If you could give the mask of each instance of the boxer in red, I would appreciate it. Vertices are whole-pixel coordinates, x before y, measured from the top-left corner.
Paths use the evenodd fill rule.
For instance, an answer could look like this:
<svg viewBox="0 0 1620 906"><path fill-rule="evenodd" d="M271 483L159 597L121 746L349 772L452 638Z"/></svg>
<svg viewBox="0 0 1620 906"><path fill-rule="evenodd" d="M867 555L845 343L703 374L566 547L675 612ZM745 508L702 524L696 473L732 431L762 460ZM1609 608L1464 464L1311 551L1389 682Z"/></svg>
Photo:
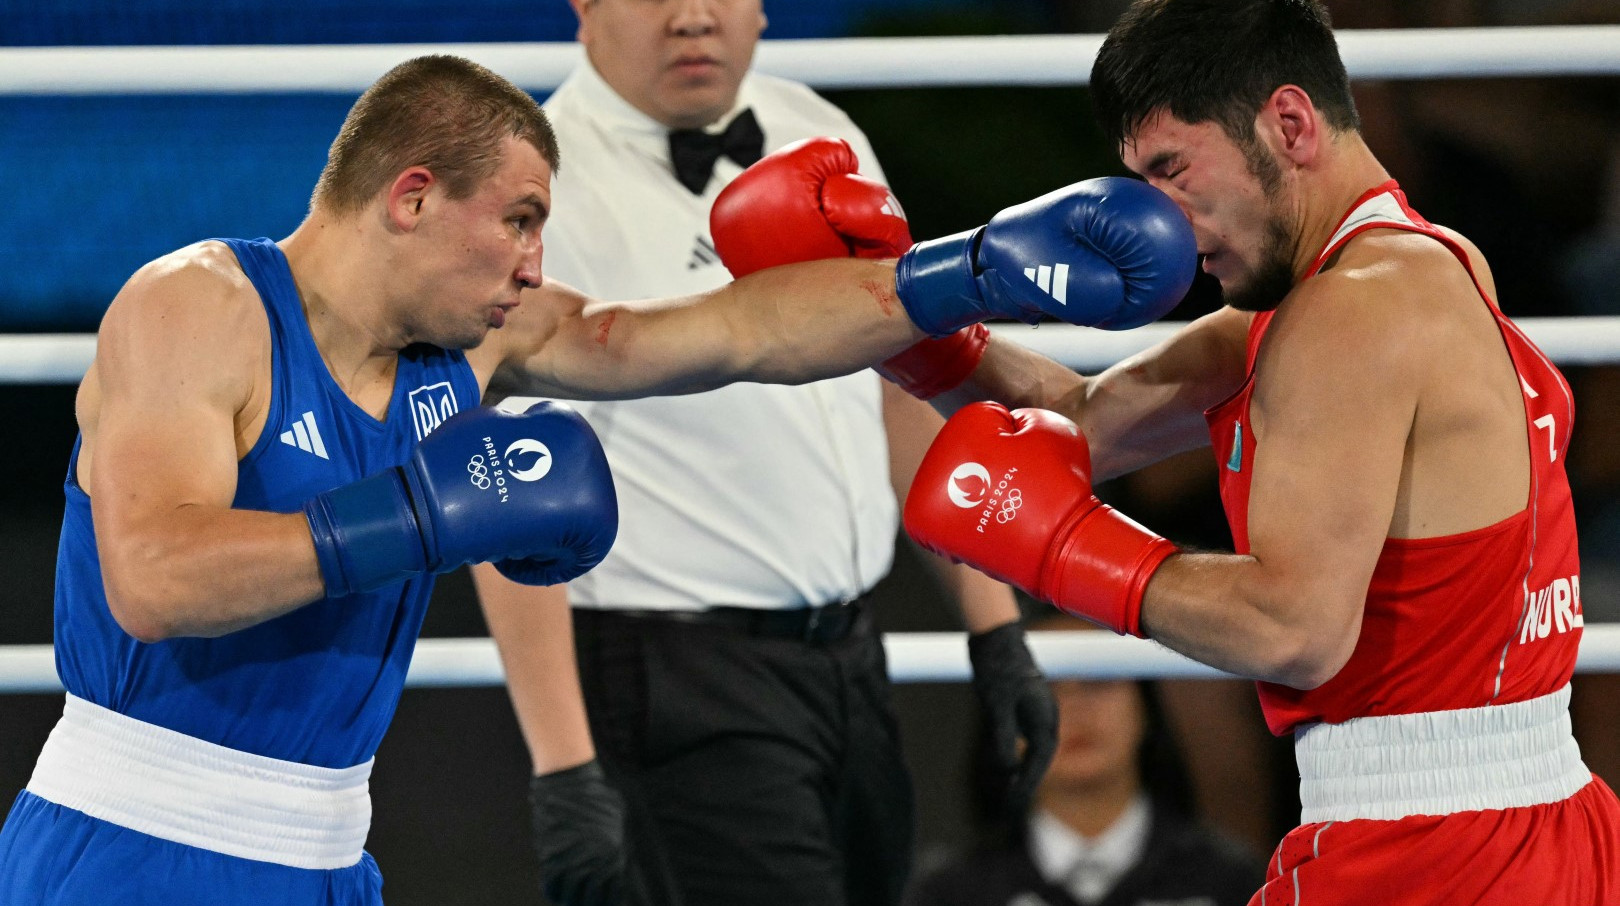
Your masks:
<svg viewBox="0 0 1620 906"><path fill-rule="evenodd" d="M1193 224L1205 270L1220 280L1227 305L1156 349L1085 381L992 343L964 393L1062 413L968 407L940 434L907 503L906 525L922 542L1118 631L1145 635L1205 662L1255 678L1271 730L1296 735L1303 823L1280 844L1256 903L1614 904L1620 901L1620 803L1584 766L1568 725L1568 692L1583 621L1573 512L1564 466L1574 414L1568 383L1500 310L1486 261L1467 239L1424 221L1364 144L1325 11L1300 0L1154 0L1136 3L1111 32L1092 73L1098 112L1128 166L1175 199ZM1095 500L1089 483L1203 442L1207 422L1237 553L1184 553ZM994 484L982 504L964 509L948 495L955 469L978 462Z"/></svg>
<svg viewBox="0 0 1620 906"><path fill-rule="evenodd" d="M905 526L920 543L1118 632L1147 636L1199 660L1256 679L1272 731L1296 735L1303 823L1279 845L1255 904L1620 904L1620 801L1583 765L1566 708L1583 618L1575 529L1564 463L1574 416L1568 383L1500 310L1487 262L1468 239L1423 220L1365 144L1325 9L1313 0L1138 0L1110 32L1092 72L1093 102L1126 165L1174 199L1191 222L1205 270L1220 281L1226 305L1154 348L1089 379L1002 340L914 349L906 374L952 416L925 459L905 506ZM1093 497L1093 483L1209 442L1214 447L1236 553L1183 552Z"/></svg>

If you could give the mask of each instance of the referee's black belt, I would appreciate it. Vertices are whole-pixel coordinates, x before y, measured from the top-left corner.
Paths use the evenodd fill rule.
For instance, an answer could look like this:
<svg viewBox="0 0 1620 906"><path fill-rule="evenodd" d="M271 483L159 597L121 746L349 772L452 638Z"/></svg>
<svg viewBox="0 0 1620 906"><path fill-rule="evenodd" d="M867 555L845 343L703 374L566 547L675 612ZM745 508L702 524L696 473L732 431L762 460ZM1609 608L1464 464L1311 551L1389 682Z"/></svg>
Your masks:
<svg viewBox="0 0 1620 906"><path fill-rule="evenodd" d="M723 627L749 635L761 637L796 639L812 644L823 644L837 641L849 636L862 611L868 595L863 595L853 600L817 606L783 609L773 609L733 606L717 606L702 610L664 610L604 609L597 612L633 618Z"/></svg>

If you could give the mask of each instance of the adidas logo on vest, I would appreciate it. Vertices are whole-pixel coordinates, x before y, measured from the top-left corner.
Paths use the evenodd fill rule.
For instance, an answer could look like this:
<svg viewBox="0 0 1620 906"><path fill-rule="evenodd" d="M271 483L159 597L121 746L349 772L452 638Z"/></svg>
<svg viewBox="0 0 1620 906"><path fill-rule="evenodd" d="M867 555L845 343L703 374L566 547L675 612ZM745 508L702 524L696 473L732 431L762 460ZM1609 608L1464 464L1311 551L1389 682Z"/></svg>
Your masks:
<svg viewBox="0 0 1620 906"><path fill-rule="evenodd" d="M312 411L306 411L299 421L294 422L290 430L280 433L280 439L282 443L315 455L324 460L330 459L317 426Z"/></svg>

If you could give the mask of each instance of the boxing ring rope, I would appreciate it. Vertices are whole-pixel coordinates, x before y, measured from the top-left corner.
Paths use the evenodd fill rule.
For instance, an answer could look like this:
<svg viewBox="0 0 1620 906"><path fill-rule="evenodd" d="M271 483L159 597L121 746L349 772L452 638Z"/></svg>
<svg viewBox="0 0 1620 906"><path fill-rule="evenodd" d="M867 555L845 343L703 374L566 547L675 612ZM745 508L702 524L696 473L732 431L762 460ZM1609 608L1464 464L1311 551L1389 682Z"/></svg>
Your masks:
<svg viewBox="0 0 1620 906"><path fill-rule="evenodd" d="M424 53L455 53L477 60L531 91L550 91L581 59L580 49L572 43L175 47L0 47L0 95L279 93L323 92L357 94L400 60ZM1101 35L763 41L755 61L758 69L824 88L892 88L982 85L1085 85ZM1354 79L1422 79L1620 74L1620 26L1535 27L1380 30L1342 30L1337 33L1346 67ZM1030 643L1048 676L1078 678L1206 678L1227 676L1149 641L1094 632L1033 633ZM1180 325L1158 324L1120 334L1048 323L1038 328L1001 324L992 329L1081 371L1096 371L1154 344ZM71 384L80 380L94 353L93 335L40 334L0 336L0 383ZM494 645L488 638L419 640L406 684L415 687L491 686L505 681ZM1567 365L1620 364L1620 317L1524 319L1518 323L1555 361ZM884 638L896 682L961 681L970 675L963 633L889 633ZM60 692L51 645L0 645L0 694ZM1619 624L1585 626L1576 671L1620 673Z"/></svg>
<svg viewBox="0 0 1620 906"><path fill-rule="evenodd" d="M531 91L550 91L583 57L574 43L451 43L436 44L132 47L21 47L0 49L0 95L305 92L359 93L394 64L422 53L453 53L477 60ZM826 89L939 87L974 85L1085 85L1102 38L1101 34L779 40L762 41L755 61L758 69ZM1337 33L1343 59L1353 79L1413 79L1620 74L1620 25L1432 29L1342 30Z"/></svg>
<svg viewBox="0 0 1620 906"><path fill-rule="evenodd" d="M1049 677L1079 679L1198 679L1227 678L1231 675L1191 660L1152 641L1098 631L1055 631L1030 633L1029 640L1036 659ZM418 641L405 685L418 688L480 687L504 685L504 675L493 640L486 638L426 638ZM884 640L891 678L898 683L965 681L971 676L965 634L958 632L885 633ZM50 645L0 645L0 694L61 692ZM1585 626L1576 666L1576 673L1620 673L1620 623Z"/></svg>
<svg viewBox="0 0 1620 906"><path fill-rule="evenodd" d="M1176 322L1160 322L1129 331L1113 332L1058 323L1044 323L1038 326L999 324L991 327L994 335L1020 343L1073 369L1091 374L1164 340L1184 325ZM77 384L94 356L95 336L87 334L0 335L0 384ZM1527 318L1514 321L1558 364L1578 366L1620 364L1620 316Z"/></svg>

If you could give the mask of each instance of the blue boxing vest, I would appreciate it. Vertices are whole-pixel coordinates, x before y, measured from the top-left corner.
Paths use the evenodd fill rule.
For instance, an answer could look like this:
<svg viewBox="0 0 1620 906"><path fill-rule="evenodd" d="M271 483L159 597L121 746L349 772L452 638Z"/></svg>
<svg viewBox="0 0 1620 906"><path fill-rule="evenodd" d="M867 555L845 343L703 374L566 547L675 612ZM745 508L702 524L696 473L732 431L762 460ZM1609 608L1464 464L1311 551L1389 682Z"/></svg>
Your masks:
<svg viewBox="0 0 1620 906"><path fill-rule="evenodd" d="M431 574L359 595L317 601L272 620L217 638L177 638L146 645L125 634L109 613L94 535L90 499L76 482L77 442L65 483L66 507L60 541L55 594L55 652L59 676L70 693L124 715L230 748L279 759L332 768L348 767L371 759L396 708L433 585ZM270 410L263 433L239 464L234 508L292 513L313 495L405 462L417 441L452 413L478 405L481 390L462 352L418 345L400 353L393 397L381 423L355 404L332 379L312 339L285 256L271 240L225 240L257 290L268 313L273 362Z"/></svg>

